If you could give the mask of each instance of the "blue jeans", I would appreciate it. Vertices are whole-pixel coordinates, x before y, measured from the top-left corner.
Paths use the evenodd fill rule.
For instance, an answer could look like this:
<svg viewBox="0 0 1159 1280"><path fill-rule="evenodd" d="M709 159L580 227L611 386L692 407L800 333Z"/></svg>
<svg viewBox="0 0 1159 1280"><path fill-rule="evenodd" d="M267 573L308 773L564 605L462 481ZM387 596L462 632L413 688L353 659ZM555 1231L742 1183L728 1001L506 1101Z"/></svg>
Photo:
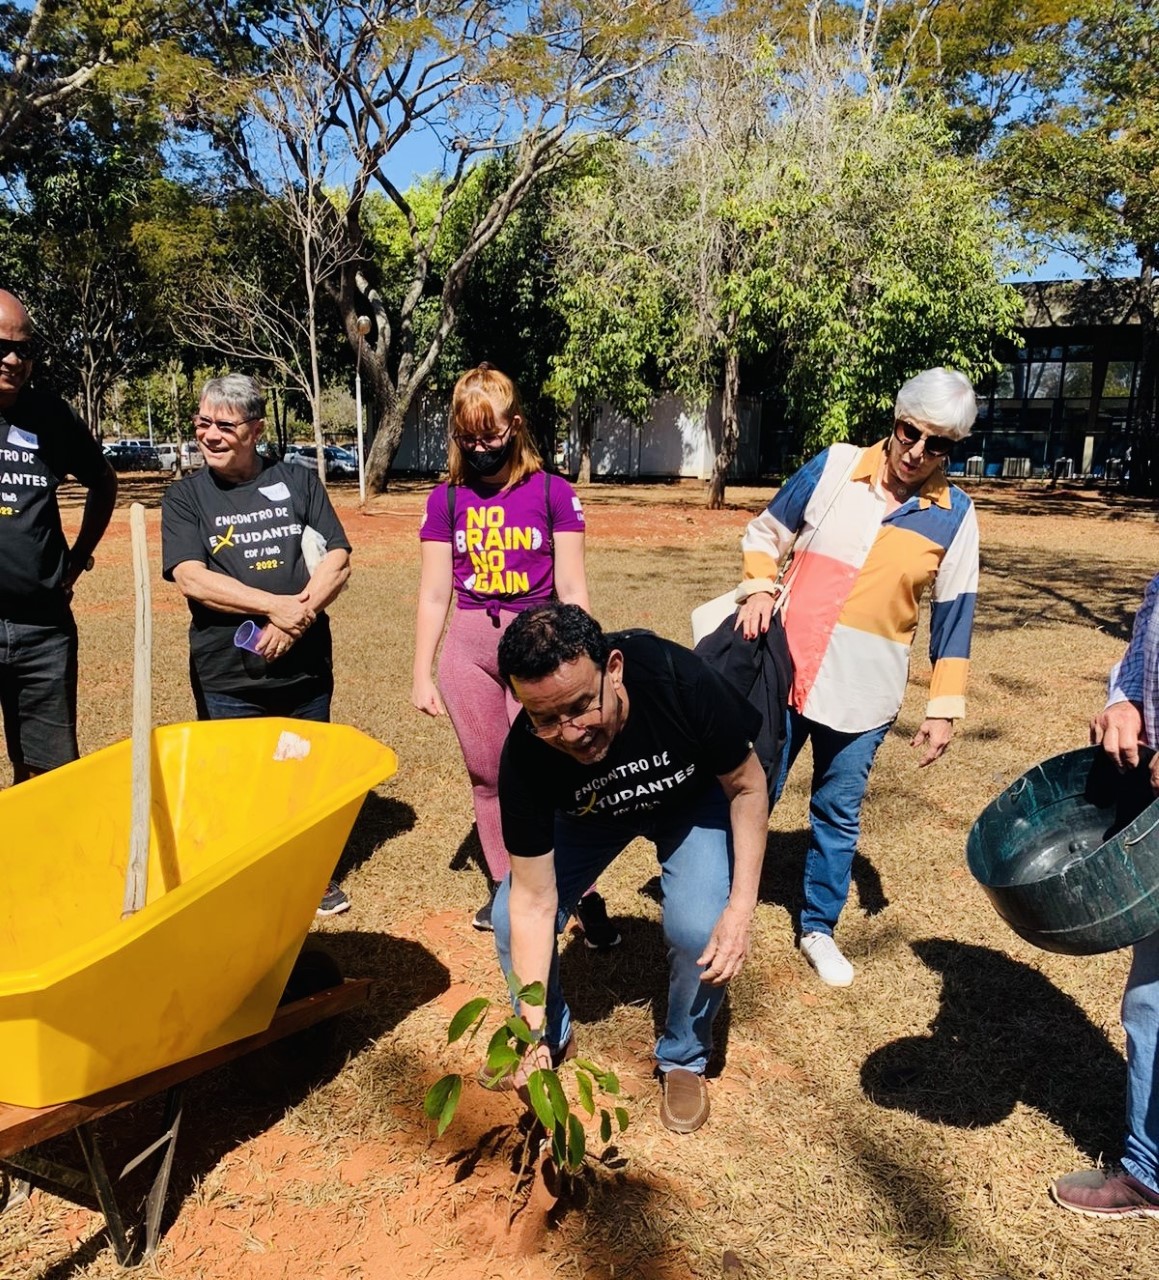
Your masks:
<svg viewBox="0 0 1159 1280"><path fill-rule="evenodd" d="M308 695L304 700L287 690L275 699L264 699L261 704L234 695L210 691L195 687L195 698L199 719L208 720L278 716L328 723L330 719L331 693Z"/></svg>
<svg viewBox="0 0 1159 1280"><path fill-rule="evenodd" d="M1135 945L1121 1011L1127 1042L1127 1132L1122 1163L1128 1172L1153 1191L1159 1194L1159 1079L1156 1074L1159 1063L1159 933Z"/></svg>
<svg viewBox="0 0 1159 1280"><path fill-rule="evenodd" d="M668 1006L664 1031L654 1052L661 1072L680 1067L703 1074L712 1048L712 1023L724 998L725 988L701 983L698 961L729 898L732 867L732 840L728 802L716 782L698 804L676 816L651 820L640 814L635 821L613 822L557 815L555 823L555 870L559 903L555 932L561 933L580 898L635 836L641 835L654 841L660 866L664 935L668 950L669 975ZM546 1040L554 1050L566 1044L572 1035L571 1015L560 987L558 951L553 956L548 987ZM509 896L510 878L496 892L492 914L498 956L504 975L511 972Z"/></svg>
<svg viewBox="0 0 1159 1280"><path fill-rule="evenodd" d="M806 856L800 929L803 936L814 931L831 935L848 896L852 865L860 834L860 813L873 760L889 728L889 724L859 733L843 733L808 719L790 707L782 771L776 785L774 802L779 799L789 772L806 739L812 740L813 764L810 805L810 838Z"/></svg>
<svg viewBox="0 0 1159 1280"><path fill-rule="evenodd" d="M76 731L78 649L76 624L68 613L60 623L47 625L17 622L0 618L0 701L8 754L18 782L29 770L39 772L50 770L79 758Z"/></svg>

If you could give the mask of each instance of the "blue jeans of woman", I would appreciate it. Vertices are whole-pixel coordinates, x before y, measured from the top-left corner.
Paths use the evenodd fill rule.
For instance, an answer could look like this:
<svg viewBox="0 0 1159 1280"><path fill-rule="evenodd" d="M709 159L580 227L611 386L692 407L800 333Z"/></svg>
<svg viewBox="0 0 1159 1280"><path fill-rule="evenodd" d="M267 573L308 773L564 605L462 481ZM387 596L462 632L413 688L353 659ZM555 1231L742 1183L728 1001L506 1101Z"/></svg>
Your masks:
<svg viewBox="0 0 1159 1280"><path fill-rule="evenodd" d="M1127 1131L1122 1164L1128 1173L1159 1194L1159 1018L1159 933L1136 944L1122 1004L1121 1016L1126 1034L1128 1072L1126 1117Z"/></svg>
<svg viewBox="0 0 1159 1280"><path fill-rule="evenodd" d="M783 767L775 789L774 802L780 798L788 773L807 739L812 741L813 767L810 802L810 839L806 855L800 928L802 936L814 932L832 934L848 895L853 861L860 834L860 814L874 757L891 725L887 724L859 733L842 733L810 719L789 708Z"/></svg>
<svg viewBox="0 0 1159 1280"><path fill-rule="evenodd" d="M716 782L698 803L676 815L650 820L643 814L628 822L557 816L555 824L555 868L559 906L555 930L560 933L581 896L637 835L654 841L660 869L663 927L669 966L668 1006L664 1030L654 1052L661 1072L680 1067L703 1074L712 1048L712 1023L723 1001L725 988L702 983L697 963L728 900L732 868L732 840L728 802ZM546 1040L555 1050L567 1043L572 1033L571 1016L560 985L558 950L553 957L548 986ZM505 975L511 972L509 896L510 878L497 891L492 914L498 958Z"/></svg>

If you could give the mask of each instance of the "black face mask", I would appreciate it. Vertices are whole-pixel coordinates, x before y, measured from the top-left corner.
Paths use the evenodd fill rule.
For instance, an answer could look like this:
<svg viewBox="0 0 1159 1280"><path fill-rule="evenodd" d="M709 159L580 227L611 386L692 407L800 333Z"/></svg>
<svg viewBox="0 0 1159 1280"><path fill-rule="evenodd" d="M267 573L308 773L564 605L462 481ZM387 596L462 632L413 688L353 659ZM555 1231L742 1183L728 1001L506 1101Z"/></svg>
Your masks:
<svg viewBox="0 0 1159 1280"><path fill-rule="evenodd" d="M500 448L481 450L463 450L463 455L468 465L481 477L491 477L503 468L510 456L514 442L510 437Z"/></svg>

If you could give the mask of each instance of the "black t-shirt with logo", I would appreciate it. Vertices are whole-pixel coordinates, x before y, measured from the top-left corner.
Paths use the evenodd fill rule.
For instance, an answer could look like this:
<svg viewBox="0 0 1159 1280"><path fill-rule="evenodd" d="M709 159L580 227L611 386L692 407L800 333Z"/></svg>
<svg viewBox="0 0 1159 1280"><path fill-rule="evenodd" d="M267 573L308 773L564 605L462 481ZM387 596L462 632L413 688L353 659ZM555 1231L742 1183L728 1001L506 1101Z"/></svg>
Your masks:
<svg viewBox="0 0 1159 1280"><path fill-rule="evenodd" d="M284 596L302 592L311 577L302 552L302 531L308 526L320 534L326 550L351 549L340 523L315 471L272 461L252 480L233 485L222 481L207 467L169 486L162 503L162 564L164 577L172 582L177 564L193 561L257 589ZM263 627L268 617L221 612L191 599L190 649L193 665L203 688L210 691L243 695L261 681L263 688L302 686L331 681L331 644L328 618L323 613L283 657L272 662L234 645L234 634L247 615Z"/></svg>
<svg viewBox="0 0 1159 1280"><path fill-rule="evenodd" d="M758 712L700 658L681 646L644 630L609 634L610 645L624 654L623 684L629 698L629 717L602 761L587 766L527 732L525 711L520 713L509 732L500 765L499 790L505 846L512 855L532 857L549 853L554 846L554 820L557 812L582 820L585 816L635 827L659 817L666 819L695 804L717 777L741 766L762 723Z"/></svg>
<svg viewBox="0 0 1159 1280"><path fill-rule="evenodd" d="M50 623L68 615L68 600L60 585L67 565L68 543L63 532L57 500L57 487L70 474L88 488L101 481L107 465L100 447L83 422L67 403L53 393L25 386L11 407L0 410L0 616L13 621Z"/></svg>

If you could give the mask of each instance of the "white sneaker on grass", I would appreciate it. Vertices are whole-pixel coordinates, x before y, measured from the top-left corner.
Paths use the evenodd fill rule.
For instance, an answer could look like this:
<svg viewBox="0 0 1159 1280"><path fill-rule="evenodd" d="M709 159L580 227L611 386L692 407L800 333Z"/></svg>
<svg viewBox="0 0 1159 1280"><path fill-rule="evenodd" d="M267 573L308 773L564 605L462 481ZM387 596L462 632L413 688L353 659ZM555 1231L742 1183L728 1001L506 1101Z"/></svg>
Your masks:
<svg viewBox="0 0 1159 1280"><path fill-rule="evenodd" d="M800 950L823 982L833 987L846 987L852 984L854 976L853 965L844 957L831 935L812 931L802 937L800 943Z"/></svg>

